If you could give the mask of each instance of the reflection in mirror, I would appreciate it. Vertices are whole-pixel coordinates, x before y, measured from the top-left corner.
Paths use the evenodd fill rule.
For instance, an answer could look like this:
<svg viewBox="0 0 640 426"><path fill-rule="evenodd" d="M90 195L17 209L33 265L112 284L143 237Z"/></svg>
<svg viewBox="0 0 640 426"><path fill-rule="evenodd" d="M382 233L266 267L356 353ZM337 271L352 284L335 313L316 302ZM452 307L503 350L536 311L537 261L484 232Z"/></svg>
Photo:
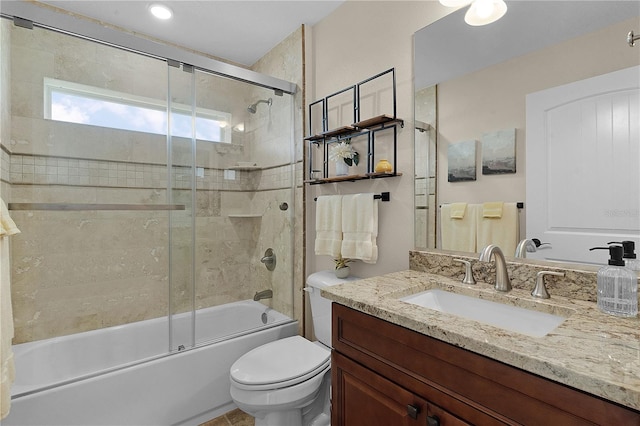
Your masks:
<svg viewBox="0 0 640 426"><path fill-rule="evenodd" d="M432 86L415 92L415 150L414 154L415 186L415 247L420 248L435 248L435 230L436 218L435 209L429 207L435 205L436 159L436 87Z"/></svg>
<svg viewBox="0 0 640 426"><path fill-rule="evenodd" d="M526 99L528 95L545 90L640 65L640 53L625 42L629 30L640 28L640 3L626 1L509 1L509 11L500 21L484 27L470 27L464 23L464 10L459 10L415 33L415 77L416 121L426 121L420 116L424 101L422 91L437 86L437 106L433 123L437 125L434 135L437 139L436 183L434 196L427 198L427 209L437 213L439 205L457 202L480 203L491 201L526 202L519 214L519 238L542 237L527 232L532 206L528 205L530 176L540 167L527 161L528 137ZM483 136L508 129L516 129L515 145L516 159L515 173L491 175L482 173ZM449 143L477 140L477 180L469 182L447 182L447 148ZM434 222L421 227L423 216L416 214L416 235L416 246L439 247L438 215L434 214ZM613 232L640 243L640 230L638 225L620 230L587 229L597 240L600 236L604 239ZM602 190L583 188L590 204L575 204L573 210L576 215L597 203L615 205L615 200L596 201ZM526 256L530 258L566 260L552 256L553 244ZM577 245L578 254L569 260L583 262L598 262L581 256L588 253L588 247ZM630 141L637 147L630 151L638 165L638 134L629 127ZM637 174L616 170L621 181L638 180ZM640 224L638 205L625 211ZM567 164L581 165L580 154L565 159ZM425 139L416 137L416 154L425 148ZM416 189L420 178L418 171L426 166L416 164ZM580 188L564 187L563 192L574 193ZM556 235L561 235L564 229L549 229ZM416 207L420 195L416 190ZM622 191L618 197L630 195ZM435 233L436 239L428 238ZM545 212L537 216L548 216Z"/></svg>

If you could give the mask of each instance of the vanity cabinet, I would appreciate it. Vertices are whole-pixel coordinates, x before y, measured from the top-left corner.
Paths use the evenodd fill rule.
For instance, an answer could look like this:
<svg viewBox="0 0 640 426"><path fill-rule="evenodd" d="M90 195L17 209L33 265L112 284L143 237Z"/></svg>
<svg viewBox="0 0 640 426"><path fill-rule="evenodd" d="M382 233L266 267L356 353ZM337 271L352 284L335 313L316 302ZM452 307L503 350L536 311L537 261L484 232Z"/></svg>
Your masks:
<svg viewBox="0 0 640 426"><path fill-rule="evenodd" d="M564 426L592 424L609 425L640 425L640 412L630 409L488 358L344 306L333 302L332 407L332 426L414 425L560 425Z"/></svg>

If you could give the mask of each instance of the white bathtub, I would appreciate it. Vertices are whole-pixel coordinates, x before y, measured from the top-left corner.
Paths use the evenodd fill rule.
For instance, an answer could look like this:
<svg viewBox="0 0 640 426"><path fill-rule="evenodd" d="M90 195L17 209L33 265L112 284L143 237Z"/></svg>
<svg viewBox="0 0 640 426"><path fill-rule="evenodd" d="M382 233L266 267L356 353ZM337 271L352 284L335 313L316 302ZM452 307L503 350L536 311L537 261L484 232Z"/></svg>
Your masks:
<svg viewBox="0 0 640 426"><path fill-rule="evenodd" d="M9 416L2 421L2 426L19 425L155 425L198 424L234 408L229 392L229 368L235 360L250 349L271 341L297 334L297 322L257 302L248 300L196 311L196 344L212 343L168 355L168 318L155 319L13 346L16 368L16 380L12 388L12 404ZM190 314L182 314L173 318L171 326L174 331L173 348L183 344L188 349L191 345L190 323L194 320ZM266 315L267 323L262 323Z"/></svg>

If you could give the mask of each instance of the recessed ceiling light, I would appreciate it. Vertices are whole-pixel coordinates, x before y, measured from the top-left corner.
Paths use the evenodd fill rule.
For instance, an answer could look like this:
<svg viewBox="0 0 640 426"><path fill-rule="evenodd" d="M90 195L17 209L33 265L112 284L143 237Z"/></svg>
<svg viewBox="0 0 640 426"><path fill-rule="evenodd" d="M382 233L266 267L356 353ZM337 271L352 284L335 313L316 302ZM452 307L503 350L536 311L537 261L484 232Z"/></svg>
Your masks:
<svg viewBox="0 0 640 426"><path fill-rule="evenodd" d="M173 15L173 14L172 10L168 7L164 5L160 4L153 4L149 6L149 10L153 16L154 16L159 19L164 20L170 19Z"/></svg>

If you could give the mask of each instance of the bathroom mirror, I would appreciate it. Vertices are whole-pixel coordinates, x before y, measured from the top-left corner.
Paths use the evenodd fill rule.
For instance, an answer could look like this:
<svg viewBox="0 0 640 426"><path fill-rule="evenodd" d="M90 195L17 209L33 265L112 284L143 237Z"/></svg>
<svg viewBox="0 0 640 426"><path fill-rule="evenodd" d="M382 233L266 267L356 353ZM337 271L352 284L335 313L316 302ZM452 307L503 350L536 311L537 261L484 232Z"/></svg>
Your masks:
<svg viewBox="0 0 640 426"><path fill-rule="evenodd" d="M533 238L526 230L527 213L532 211L526 203L527 169L537 166L526 161L526 95L640 64L640 49L627 45L626 36L630 30L640 31L640 4L636 1L509 1L507 15L495 23L480 27L469 26L464 21L465 8L460 9L416 32L414 39L415 139L415 248L439 248L437 225L439 205L461 201L476 203L499 201L525 202L520 212L520 237ZM493 175L482 175L482 134L515 128L516 173ZM476 180L465 182L447 182L447 144L469 140L476 140ZM628 212L639 223L638 209ZM589 263L593 261L586 257L575 261ZM576 206L576 212L591 206ZM568 193L574 188L564 188Z"/></svg>

